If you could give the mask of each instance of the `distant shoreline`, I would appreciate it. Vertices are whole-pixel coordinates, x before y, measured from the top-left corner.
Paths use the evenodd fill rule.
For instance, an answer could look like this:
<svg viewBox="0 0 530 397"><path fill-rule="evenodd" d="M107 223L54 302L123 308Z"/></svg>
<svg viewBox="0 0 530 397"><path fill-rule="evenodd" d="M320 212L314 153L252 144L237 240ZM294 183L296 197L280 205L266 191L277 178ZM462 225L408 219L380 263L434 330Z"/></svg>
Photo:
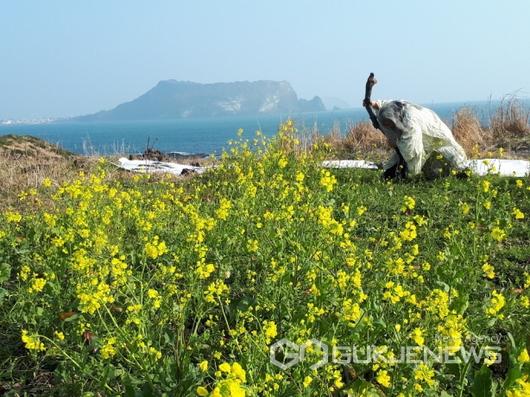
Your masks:
<svg viewBox="0 0 530 397"><path fill-rule="evenodd" d="M355 107L348 107L328 109L320 111L316 111L289 113L276 113L266 114L262 113L239 115L221 115L213 117L192 117L143 119L129 120L103 120L87 121L79 120L79 116L40 117L36 118L24 119L12 118L0 119L0 126L29 125L35 125L61 123L119 123L152 122L177 121L189 120L191 121L202 120L219 120L235 118L248 118L287 117L306 114L310 114L342 112L363 112L364 110L361 106ZM437 102L432 101L428 102L414 102L429 108L446 107L453 107L457 108L470 107L484 107L487 105L497 109L503 102L502 98L494 100L475 100L459 101ZM530 97L526 98L515 98L525 107L530 108ZM415 101L404 98L400 98L411 102ZM390 98L380 98L384 100Z"/></svg>

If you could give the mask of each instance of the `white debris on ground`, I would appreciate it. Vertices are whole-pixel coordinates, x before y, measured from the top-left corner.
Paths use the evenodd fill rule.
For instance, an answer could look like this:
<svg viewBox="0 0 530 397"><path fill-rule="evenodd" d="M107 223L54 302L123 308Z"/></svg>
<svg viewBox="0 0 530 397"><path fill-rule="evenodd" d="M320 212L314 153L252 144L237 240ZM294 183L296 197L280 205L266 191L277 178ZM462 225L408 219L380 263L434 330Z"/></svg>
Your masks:
<svg viewBox="0 0 530 397"><path fill-rule="evenodd" d="M135 172L150 173L164 172L176 175L182 175L190 172L201 173L205 171L206 167L200 167L170 162L165 162L150 160L130 160L126 158L119 158L117 166L122 169Z"/></svg>
<svg viewBox="0 0 530 397"><path fill-rule="evenodd" d="M494 174L502 176L521 177L530 176L530 161L524 160L492 159L480 159L476 160L466 160L466 166L476 175L482 176ZM194 172L200 174L204 172L207 167L201 167L171 162L165 162L149 160L130 160L126 158L119 158L117 167L130 171L136 172L151 173L164 172L176 175L182 175L190 172ZM377 164L373 162L364 160L327 160L322 163L323 168L351 168L377 170L379 168Z"/></svg>
<svg viewBox="0 0 530 397"><path fill-rule="evenodd" d="M475 175L497 174L503 176L524 177L530 175L530 161L524 160L493 159L492 159L480 159L476 160L467 160L467 167L471 169Z"/></svg>
<svg viewBox="0 0 530 397"><path fill-rule="evenodd" d="M364 160L327 160L322 163L324 168L350 168L371 169L376 170L380 168L373 162L368 161Z"/></svg>
<svg viewBox="0 0 530 397"><path fill-rule="evenodd" d="M471 170L473 174L481 176L494 174L502 176L521 177L530 176L530 161L524 160L490 159L479 159L475 160L467 160L464 165ZM372 169L378 169L378 167L375 163L363 160L327 160L322 163L323 167L328 168L349 168Z"/></svg>

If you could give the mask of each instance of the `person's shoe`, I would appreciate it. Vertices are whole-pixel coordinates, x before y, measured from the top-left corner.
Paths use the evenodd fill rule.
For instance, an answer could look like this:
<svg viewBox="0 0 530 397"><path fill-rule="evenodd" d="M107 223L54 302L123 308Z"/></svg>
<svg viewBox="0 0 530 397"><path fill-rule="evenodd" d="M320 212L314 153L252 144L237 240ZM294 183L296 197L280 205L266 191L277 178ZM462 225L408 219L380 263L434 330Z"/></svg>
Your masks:
<svg viewBox="0 0 530 397"><path fill-rule="evenodd" d="M466 179L470 177L472 173L472 170L469 168L464 168L466 169L459 170L456 172L455 177L458 179Z"/></svg>

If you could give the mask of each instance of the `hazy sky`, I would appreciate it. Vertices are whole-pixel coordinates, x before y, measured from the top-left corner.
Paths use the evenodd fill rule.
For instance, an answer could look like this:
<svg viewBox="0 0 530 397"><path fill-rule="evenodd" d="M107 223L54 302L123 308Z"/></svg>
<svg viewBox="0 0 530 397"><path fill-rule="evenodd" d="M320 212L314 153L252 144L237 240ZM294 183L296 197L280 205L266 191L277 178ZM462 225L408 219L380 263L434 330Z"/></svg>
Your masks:
<svg viewBox="0 0 530 397"><path fill-rule="evenodd" d="M289 81L300 96L307 98L316 95L338 97L358 107L368 72L375 72L380 84L374 89L374 97L401 98L424 103L497 98L518 90L520 96L530 96L530 0L426 0L376 1L212 0L167 1L159 0L0 0L0 119L79 115L110 108L139 96L161 80L171 79L207 82L268 79Z"/></svg>

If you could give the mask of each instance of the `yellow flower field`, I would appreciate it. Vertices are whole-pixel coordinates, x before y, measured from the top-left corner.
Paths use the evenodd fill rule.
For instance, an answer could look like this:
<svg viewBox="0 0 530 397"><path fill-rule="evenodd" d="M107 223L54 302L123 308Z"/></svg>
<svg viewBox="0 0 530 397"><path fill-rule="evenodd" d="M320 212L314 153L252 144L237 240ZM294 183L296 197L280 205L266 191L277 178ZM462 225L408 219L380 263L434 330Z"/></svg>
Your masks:
<svg viewBox="0 0 530 397"><path fill-rule="evenodd" d="M292 121L282 125L276 137L269 139L260 136L234 143L215 167L200 176L184 179L143 175L109 175L112 165L101 159L97 172L83 174L63 185L47 179L39 189L22 194L20 206L0 213L0 391L9 395L38 394L101 396L397 396L530 396L530 254L529 237L530 185L528 180L493 177L428 181L383 182L374 171L321 169L319 163L326 155L326 144L302 151ZM288 363L287 349L270 347L282 339L303 347L304 359L285 370L275 362ZM370 346L371 360L352 359L340 346L355 346L363 357ZM327 363L314 367L324 355L316 340L328 347ZM433 354L421 355L426 348L446 354L443 361ZM403 360L403 349L420 360ZM470 350L481 356L469 359Z"/></svg>

